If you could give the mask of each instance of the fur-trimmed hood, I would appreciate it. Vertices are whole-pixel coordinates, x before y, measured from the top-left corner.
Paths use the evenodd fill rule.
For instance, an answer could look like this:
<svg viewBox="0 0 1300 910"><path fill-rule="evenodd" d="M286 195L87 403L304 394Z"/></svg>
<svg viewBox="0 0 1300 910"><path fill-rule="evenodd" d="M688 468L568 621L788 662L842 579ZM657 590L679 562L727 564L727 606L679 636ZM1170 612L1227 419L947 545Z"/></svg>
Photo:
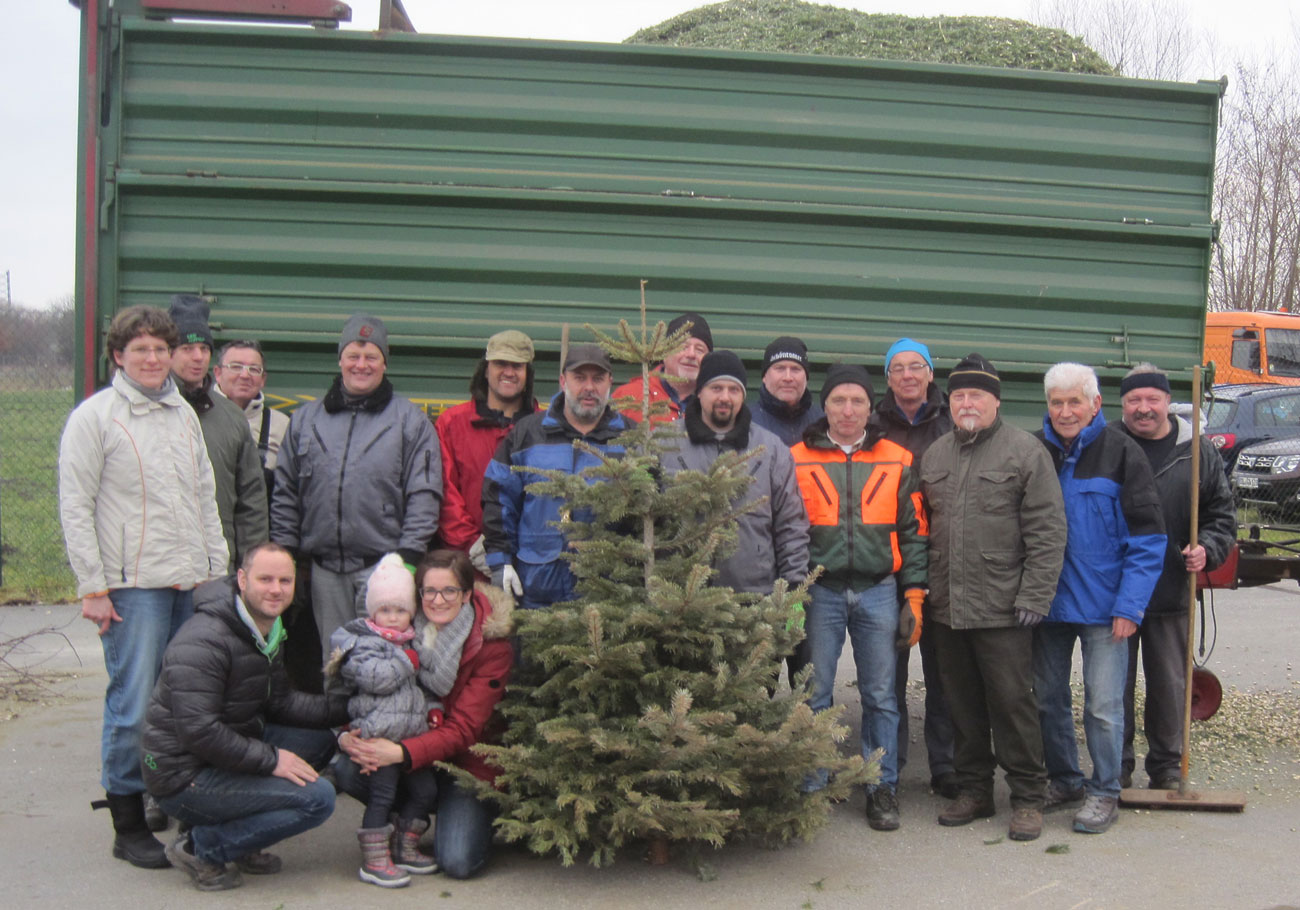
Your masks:
<svg viewBox="0 0 1300 910"><path fill-rule="evenodd" d="M482 631L484 639L490 640L507 638L513 630L513 612L515 608L513 598L502 589L479 580L475 585L475 593L482 596L491 611L483 618Z"/></svg>

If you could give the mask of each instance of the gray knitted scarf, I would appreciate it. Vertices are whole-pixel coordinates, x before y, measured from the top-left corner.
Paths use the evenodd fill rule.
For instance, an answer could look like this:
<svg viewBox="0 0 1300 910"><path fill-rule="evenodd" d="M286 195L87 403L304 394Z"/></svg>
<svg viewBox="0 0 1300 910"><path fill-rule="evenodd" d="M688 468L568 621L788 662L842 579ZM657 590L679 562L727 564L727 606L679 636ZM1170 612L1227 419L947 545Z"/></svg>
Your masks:
<svg viewBox="0 0 1300 910"><path fill-rule="evenodd" d="M422 688L441 699L451 691L459 669L462 650L472 628L475 616L475 610L472 603L466 603L454 619L440 628L420 615L417 620L417 634L413 641L419 660L418 679Z"/></svg>

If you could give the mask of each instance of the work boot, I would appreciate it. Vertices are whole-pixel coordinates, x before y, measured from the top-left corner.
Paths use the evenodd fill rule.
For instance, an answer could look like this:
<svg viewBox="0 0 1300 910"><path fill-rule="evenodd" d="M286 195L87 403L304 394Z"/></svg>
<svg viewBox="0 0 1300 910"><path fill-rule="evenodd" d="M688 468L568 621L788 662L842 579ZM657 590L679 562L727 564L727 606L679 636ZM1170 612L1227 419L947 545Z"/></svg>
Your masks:
<svg viewBox="0 0 1300 910"><path fill-rule="evenodd" d="M983 796L964 791L948 806L939 815L938 820L939 824L945 826L959 826L967 824L978 818L985 818L993 816L996 812L991 796Z"/></svg>
<svg viewBox="0 0 1300 910"><path fill-rule="evenodd" d="M211 863L200 859L193 851L190 834L186 833L179 836L166 847L166 856L174 866L187 872L198 890L205 892L231 890L242 885L242 877L238 869L223 864Z"/></svg>
<svg viewBox="0 0 1300 910"><path fill-rule="evenodd" d="M432 874L438 872L438 866L434 858L423 853L419 848L419 841L430 825L426 818L404 819L398 818L391 838L391 852L393 863L397 868L413 874Z"/></svg>
<svg viewBox="0 0 1300 910"><path fill-rule="evenodd" d="M269 875L279 873L282 869L282 862L279 856L263 851L258 851L238 858L235 862L235 866L243 873L255 875Z"/></svg>
<svg viewBox="0 0 1300 910"><path fill-rule="evenodd" d="M151 833L146 822L142 794L120 794L106 793L106 799L92 802L92 808L109 808L115 833L112 851L114 857L125 860L138 867L154 869L167 868L169 864L164 847Z"/></svg>
<svg viewBox="0 0 1300 910"><path fill-rule="evenodd" d="M1149 789L1158 790L1180 790L1181 780L1180 775L1162 775L1152 779L1149 783Z"/></svg>
<svg viewBox="0 0 1300 910"><path fill-rule="evenodd" d="M874 830L881 831L890 831L897 830L901 824L897 797L893 790L886 786L879 786L867 793L866 814L869 826Z"/></svg>
<svg viewBox="0 0 1300 910"><path fill-rule="evenodd" d="M1081 809L1076 813L1073 823L1073 830L1080 833L1099 834L1108 830L1118 818L1118 800L1114 797L1089 795Z"/></svg>
<svg viewBox="0 0 1300 910"><path fill-rule="evenodd" d="M1009 839L1016 841L1031 841L1037 839L1041 834L1043 819L1043 814L1040 809L1032 807L1016 807L1013 811L1008 833Z"/></svg>
<svg viewBox="0 0 1300 910"><path fill-rule="evenodd" d="M359 876L362 881L386 888L396 888L408 886L411 879L406 872L397 868L392 861L390 840L393 830L393 825L387 825L381 828L358 829L357 834L362 854L362 864L359 870Z"/></svg>
<svg viewBox="0 0 1300 910"><path fill-rule="evenodd" d="M159 806L155 798L150 794L146 792L143 797L143 802L145 818L148 829L154 833L168 829L170 821L167 815Z"/></svg>
<svg viewBox="0 0 1300 910"><path fill-rule="evenodd" d="M1059 779L1053 779L1048 782L1045 792L1044 803L1044 810L1049 811L1059 808L1081 804L1084 800L1086 794L1085 789L1082 785L1072 788Z"/></svg>
<svg viewBox="0 0 1300 910"><path fill-rule="evenodd" d="M951 800L957 798L960 793L960 789L955 772L949 771L932 776L930 783L931 790L943 798Z"/></svg>

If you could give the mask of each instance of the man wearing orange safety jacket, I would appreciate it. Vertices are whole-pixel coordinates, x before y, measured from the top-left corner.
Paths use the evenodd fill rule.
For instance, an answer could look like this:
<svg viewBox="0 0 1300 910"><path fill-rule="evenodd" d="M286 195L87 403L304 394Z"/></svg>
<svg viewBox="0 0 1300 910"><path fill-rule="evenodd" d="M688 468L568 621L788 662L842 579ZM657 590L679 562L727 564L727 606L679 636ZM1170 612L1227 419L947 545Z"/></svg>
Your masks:
<svg viewBox="0 0 1300 910"><path fill-rule="evenodd" d="M873 393L870 375L864 366L837 363L828 369L820 400L826 416L809 427L792 450L799 486L810 520L810 562L825 569L810 591L806 626L814 674L810 706L817 712L831 707L836 670L847 630L853 652L862 704L862 755L883 749L880 783L868 790L867 821L874 830L896 830L900 824L897 798L899 713L894 684L897 638L904 637L913 645L919 637L927 577L927 523L912 455L906 448L885 439L879 428L868 428ZM896 590L903 589L906 603L900 615ZM814 777L804 782L812 790L825 782Z"/></svg>

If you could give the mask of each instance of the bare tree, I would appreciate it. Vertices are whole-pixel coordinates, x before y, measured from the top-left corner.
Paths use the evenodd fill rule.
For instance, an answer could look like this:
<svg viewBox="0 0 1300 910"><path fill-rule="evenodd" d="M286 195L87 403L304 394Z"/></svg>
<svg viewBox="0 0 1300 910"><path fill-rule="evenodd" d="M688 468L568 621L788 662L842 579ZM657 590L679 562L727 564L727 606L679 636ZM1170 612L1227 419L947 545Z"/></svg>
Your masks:
<svg viewBox="0 0 1300 910"><path fill-rule="evenodd" d="M1193 78L1192 70L1207 38L1191 26L1190 10L1182 0L1035 0L1031 5L1031 15L1035 24L1062 29L1083 39L1123 75L1139 78L1174 80Z"/></svg>
<svg viewBox="0 0 1300 910"><path fill-rule="evenodd" d="M1216 180L1216 216L1223 226L1211 273L1210 303L1211 309L1278 310L1300 312L1300 200L1300 75L1295 64L1274 62L1236 65L1233 89L1224 100Z"/></svg>

